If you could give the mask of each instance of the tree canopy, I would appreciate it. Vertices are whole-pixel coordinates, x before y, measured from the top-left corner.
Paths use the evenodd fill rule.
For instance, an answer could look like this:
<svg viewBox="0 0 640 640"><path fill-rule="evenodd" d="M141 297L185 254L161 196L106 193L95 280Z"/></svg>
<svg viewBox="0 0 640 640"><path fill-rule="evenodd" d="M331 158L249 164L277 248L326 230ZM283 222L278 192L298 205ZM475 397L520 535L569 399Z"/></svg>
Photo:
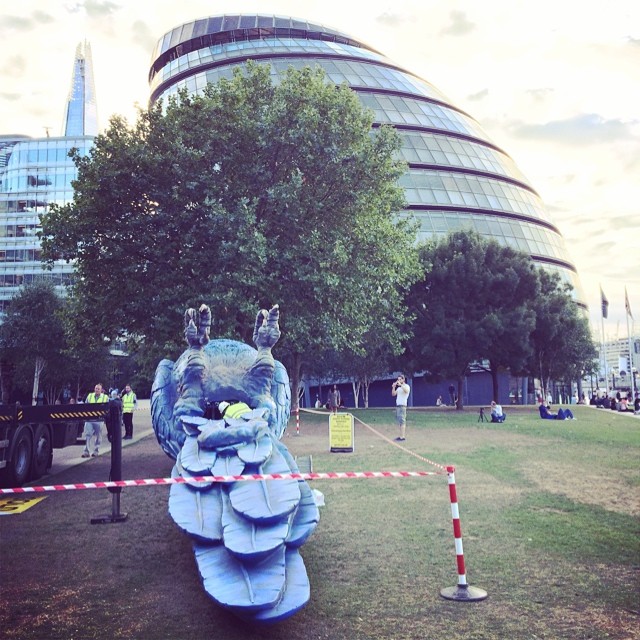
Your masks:
<svg viewBox="0 0 640 640"><path fill-rule="evenodd" d="M32 384L32 403L36 402L40 388L41 379L48 366L53 374L64 348L64 328L61 314L62 304L52 285L45 281L36 281L21 288L20 292L13 298L0 327L0 348L3 354L2 360L5 367L11 363L15 377L19 380L31 379Z"/></svg>
<svg viewBox="0 0 640 640"><path fill-rule="evenodd" d="M534 266L527 255L502 246L493 240L486 240L473 231L459 231L440 239L431 240L420 247L420 257L424 276L411 287L407 300L416 319L413 324L413 337L408 341L407 366L414 371L424 370L438 376L458 379L458 408L462 408L461 385L471 363L489 359L493 370L500 366L522 368L530 351L529 334L534 327L535 315L531 304L535 297L537 279ZM494 394L497 398L497 377L494 375Z"/></svg>
<svg viewBox="0 0 640 640"><path fill-rule="evenodd" d="M530 374L540 379L543 386L543 396L551 381L563 380L569 382L582 379L586 375L597 372L597 353L586 316L577 308L571 297L569 286L561 283L558 274L538 270L540 293L535 302L536 316L535 327L531 335L532 351L528 360L527 367Z"/></svg>
<svg viewBox="0 0 640 640"><path fill-rule="evenodd" d="M400 340L392 319L404 316L403 293L418 273L411 222L397 220L395 214L404 205L404 194L397 181L406 166L397 159L399 136L391 127L371 128L373 118L347 86L334 87L319 69L290 70L274 85L268 67L250 64L196 96L183 92L164 105L158 103L140 112L134 127L116 116L87 157L74 156L78 171L73 203L51 208L42 218L42 249L46 260L63 259L75 261L74 318L90 319L91 331L108 337L122 331L143 340L145 348L173 358L182 350L182 317L185 307L209 303L213 312L212 335L249 339L257 309L280 303L283 338L279 347L298 376L302 357L329 348L363 347L365 337L374 325L397 350Z"/></svg>
<svg viewBox="0 0 640 640"><path fill-rule="evenodd" d="M95 341L86 345L80 340L75 341L65 322L65 300L58 295L51 283L45 280L37 280L22 287L13 298L0 327L0 377L2 384L2 403L9 403L14 397L14 390L22 397L29 386L31 399L34 403L41 391L51 405L58 399L63 388L68 384L73 398L83 393L98 380L105 380L110 367L108 345Z"/></svg>

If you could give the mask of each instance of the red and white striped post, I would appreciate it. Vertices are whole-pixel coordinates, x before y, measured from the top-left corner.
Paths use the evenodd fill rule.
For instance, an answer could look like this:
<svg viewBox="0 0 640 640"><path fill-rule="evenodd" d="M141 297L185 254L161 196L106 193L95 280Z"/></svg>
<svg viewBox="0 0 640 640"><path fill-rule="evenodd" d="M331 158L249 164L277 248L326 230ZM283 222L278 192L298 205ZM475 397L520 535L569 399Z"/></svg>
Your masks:
<svg viewBox="0 0 640 640"><path fill-rule="evenodd" d="M444 598L449 600L468 601L481 601L488 597L487 591L467 585L462 541L462 537L455 481L455 469L452 465L447 467L449 492L450 496L457 563L458 583L455 587L449 587L441 590L440 594Z"/></svg>

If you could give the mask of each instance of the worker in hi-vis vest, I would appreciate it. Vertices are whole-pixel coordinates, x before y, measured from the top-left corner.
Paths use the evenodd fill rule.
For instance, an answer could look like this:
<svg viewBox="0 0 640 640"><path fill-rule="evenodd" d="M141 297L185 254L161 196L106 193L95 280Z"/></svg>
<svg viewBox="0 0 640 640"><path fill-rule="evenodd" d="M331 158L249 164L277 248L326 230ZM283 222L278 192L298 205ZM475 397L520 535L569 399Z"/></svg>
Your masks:
<svg viewBox="0 0 640 640"><path fill-rule="evenodd" d="M137 396L132 390L131 386L127 384L121 396L121 398L123 405L123 421L125 429L125 434L123 439L132 439L133 429L133 413L137 407Z"/></svg>
<svg viewBox="0 0 640 640"><path fill-rule="evenodd" d="M218 403L218 410L223 418L237 419L246 413L250 412L251 408L244 402L235 402L231 403L225 401Z"/></svg>
<svg viewBox="0 0 640 640"><path fill-rule="evenodd" d="M83 435L85 438L85 447L81 457L85 458L92 457L97 457L99 453L99 447L101 443L101 432L104 418L97 418L90 421L85 422ZM106 403L109 401L108 395L104 393L102 385L99 383L94 386L94 391L88 394L85 401L87 404ZM91 442L91 438L95 438L94 449L90 455Z"/></svg>

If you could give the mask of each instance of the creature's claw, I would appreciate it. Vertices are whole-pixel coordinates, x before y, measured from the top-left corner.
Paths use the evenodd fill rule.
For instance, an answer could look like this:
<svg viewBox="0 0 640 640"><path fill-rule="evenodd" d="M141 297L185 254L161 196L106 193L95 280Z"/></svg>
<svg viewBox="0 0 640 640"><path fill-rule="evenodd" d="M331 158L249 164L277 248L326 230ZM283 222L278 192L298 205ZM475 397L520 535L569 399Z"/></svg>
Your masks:
<svg viewBox="0 0 640 640"><path fill-rule="evenodd" d="M189 346L193 347L204 346L209 342L209 336L211 321L211 312L209 306L202 304L197 312L192 308L187 309L184 316L185 332L185 337Z"/></svg>
<svg viewBox="0 0 640 640"><path fill-rule="evenodd" d="M270 349L276 344L280 337L281 333L279 327L279 305L275 305L268 311L263 309L257 314L253 338L254 343L258 349Z"/></svg>

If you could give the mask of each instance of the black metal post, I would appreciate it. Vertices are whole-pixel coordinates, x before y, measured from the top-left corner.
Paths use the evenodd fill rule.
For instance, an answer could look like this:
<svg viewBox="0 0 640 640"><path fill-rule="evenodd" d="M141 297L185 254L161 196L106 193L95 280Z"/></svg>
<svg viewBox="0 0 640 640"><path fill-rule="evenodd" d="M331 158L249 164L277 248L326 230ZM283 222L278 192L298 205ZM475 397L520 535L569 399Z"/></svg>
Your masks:
<svg viewBox="0 0 640 640"><path fill-rule="evenodd" d="M109 480L116 481L122 480L122 402L120 398L109 399L109 409L106 418L106 423L108 436L111 443L111 467ZM102 515L91 519L91 524L102 524L120 522L124 522L127 518L127 514L120 513L120 501L121 487L107 488L112 495L112 514Z"/></svg>

